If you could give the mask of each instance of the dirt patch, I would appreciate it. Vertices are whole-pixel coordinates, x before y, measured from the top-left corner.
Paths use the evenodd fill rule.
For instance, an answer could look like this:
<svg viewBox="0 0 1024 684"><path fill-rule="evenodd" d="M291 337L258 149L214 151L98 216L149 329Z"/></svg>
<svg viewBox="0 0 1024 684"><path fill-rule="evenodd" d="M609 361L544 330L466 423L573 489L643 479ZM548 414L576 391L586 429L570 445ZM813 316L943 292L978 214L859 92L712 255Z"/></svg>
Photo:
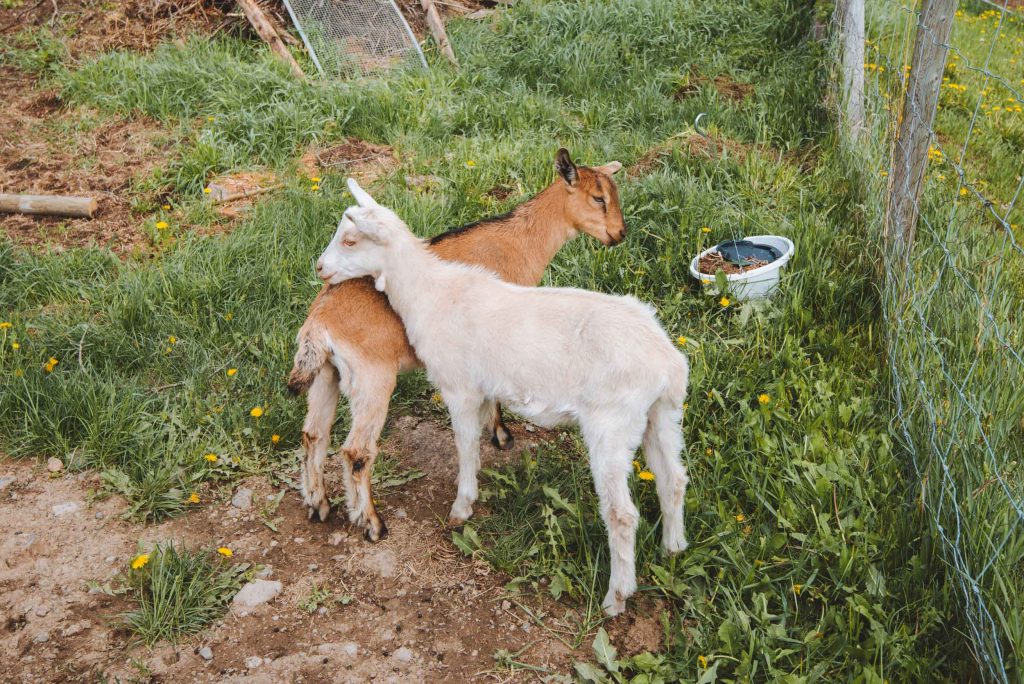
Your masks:
<svg viewBox="0 0 1024 684"><path fill-rule="evenodd" d="M730 158L742 164L752 153L772 161L792 160L789 156L770 146L743 142L713 135L707 136L695 133L672 136L665 142L651 148L634 164L626 171L630 177L640 177L653 172L660 164L662 159L678 151L693 157L702 157L708 159Z"/></svg>
<svg viewBox="0 0 1024 684"><path fill-rule="evenodd" d="M694 68L689 75L686 82L673 93L673 99L680 101L697 95L704 86L710 84L719 95L728 100L735 102L741 102L755 93L755 87L751 84L737 82L727 75L723 74L710 78L702 74L698 69Z"/></svg>
<svg viewBox="0 0 1024 684"><path fill-rule="evenodd" d="M97 502L89 493L100 485L93 474L50 476L41 464L0 459L0 661L7 663L5 682L94 682L99 675L159 682L482 681L535 681L536 672L495 672L495 651L521 652L517 660L558 672L570 670L573 659L588 657L586 646L575 652L537 624L503 588L509 578L455 550L443 521L454 494L455 458L450 430L429 420L399 418L392 427L383 447L405 467L421 468L426 476L377 495L391 534L383 541L372 545L335 514L324 524L307 522L297 491L265 477L253 477L243 485L253 490L251 509L231 506L232 490L202 492L202 503L185 517L149 527L123 521L124 502L115 497ZM205 631L176 645L162 644L151 650L133 642L119 626L115 616L131 607L126 599L89 590L88 581L114 582L138 549L169 539L196 547L230 546L234 561L263 565L284 587L279 597L247 614L231 613ZM581 619L572 607L538 596L523 603L556 633L571 633ZM650 619L622 620L621 637L626 651L656 649ZM514 426L519 445L509 453L483 448L483 465L493 466L515 457L539 435ZM308 600L314 585L351 600L309 610ZM284 488L286 492L280 507L270 513L272 497ZM330 462L328 472L336 494L338 469ZM201 647L213 651L209 661L200 656Z"/></svg>
<svg viewBox="0 0 1024 684"><path fill-rule="evenodd" d="M770 262L754 258L748 259L748 266L742 267L725 259L718 251L713 251L703 256L699 260L698 269L700 273L707 275L715 275L718 270L722 270L727 275L740 274L766 265Z"/></svg>
<svg viewBox="0 0 1024 684"><path fill-rule="evenodd" d="M312 147L299 160L299 172L312 178L322 171L330 170L341 171L354 177L360 184L368 185L393 171L399 164L399 160L393 149L387 145L377 144L355 138L346 138L344 142L328 147Z"/></svg>
<svg viewBox="0 0 1024 684"><path fill-rule="evenodd" d="M109 119L87 108L65 109L57 93L49 90L35 90L33 78L7 70L0 70L0 80L7 94L6 106L0 112L0 127L5 133L0 139L0 193L80 195L94 197L98 203L98 211L93 219L72 219L11 214L0 215L0 229L14 242L25 245L66 247L94 244L103 245L121 254L144 245L145 237L141 228L142 217L134 213L129 190L133 179L145 176L163 161L172 143L164 128L156 121L143 117Z"/></svg>

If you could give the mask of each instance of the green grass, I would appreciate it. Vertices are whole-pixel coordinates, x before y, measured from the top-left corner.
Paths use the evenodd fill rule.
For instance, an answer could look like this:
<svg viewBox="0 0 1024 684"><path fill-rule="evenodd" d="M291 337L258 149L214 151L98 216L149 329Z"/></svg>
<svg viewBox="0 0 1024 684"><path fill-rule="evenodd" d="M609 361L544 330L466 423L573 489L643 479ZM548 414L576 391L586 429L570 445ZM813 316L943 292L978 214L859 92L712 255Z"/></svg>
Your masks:
<svg viewBox="0 0 1024 684"><path fill-rule="evenodd" d="M141 55L114 52L81 64L43 62L66 99L114 115L150 115L175 129L180 145L157 174L139 181L140 192L168 198L175 211L160 214L179 238L159 245L158 259L121 262L95 249L38 256L0 242L0 309L13 326L0 332L0 447L17 456L73 455L69 468L99 468L112 488L130 495L136 516L153 519L182 512L187 494L206 481L227 480L293 463L305 405L284 393L295 335L318 285L311 268L346 203L341 174L326 174L318 194L296 179L268 198L231 233L201 238L180 229L179 217L202 211L202 189L215 172L260 164L287 173L306 144L354 136L395 146L401 163L373 192L424 235L512 207L523 195L496 202L485 193L499 183L522 184L525 196L551 182L553 151L565 144L582 164L621 159L627 167L673 136L690 133L700 111L718 136L769 149L746 158L708 159L674 146L648 174L619 178L630 238L613 250L581 238L561 251L545 282L635 295L655 304L671 337L685 336L693 371L684 427L692 482L686 506L691 549L675 559L661 556L652 485L633 483L644 517L637 545L642 591L665 601L665 645L655 659L606 658L604 667L676 681L955 681L971 671L955 601L913 492L914 477L891 438L876 248L864 232L870 213L857 170L840 154L824 99L831 58L810 38L812 17L804 2L781 0L729 3L658 0L560 3L523 0L491 24L456 20L448 27L463 68L389 73L376 79L326 84L297 82L257 44L197 37ZM543 447L515 467L486 474L489 514L475 521L455 542L512 574L517 590L549 592L585 614L572 643L583 643L600 618L597 605L607 580L606 545L581 447L571 431L567 442ZM711 241L765 232L786 234L798 245L780 293L767 306L720 306L718 297L696 291L686 269L692 254ZM741 102L725 100L709 86L680 101L672 95L693 69L755 85L754 95ZM421 374L401 382L395 411L435 411ZM410 192L406 174L436 174L447 182L431 192ZM27 69L40 62L28 41L9 56ZM771 150L812 157L803 169Z"/></svg>
<svg viewBox="0 0 1024 684"><path fill-rule="evenodd" d="M137 608L121 616L125 624L149 646L164 640L173 642L183 636L197 632L224 615L227 604L240 587L245 566L230 564L213 550L190 550L167 543L158 545L145 557L147 561L138 568L132 566L127 572L128 596L139 604Z"/></svg>

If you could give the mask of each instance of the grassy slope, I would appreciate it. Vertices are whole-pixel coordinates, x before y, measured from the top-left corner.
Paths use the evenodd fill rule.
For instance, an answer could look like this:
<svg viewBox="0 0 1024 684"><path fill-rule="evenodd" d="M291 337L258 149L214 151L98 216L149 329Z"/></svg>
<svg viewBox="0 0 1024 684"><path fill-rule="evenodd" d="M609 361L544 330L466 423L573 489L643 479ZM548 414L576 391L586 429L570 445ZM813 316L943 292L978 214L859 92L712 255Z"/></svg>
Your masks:
<svg viewBox="0 0 1024 684"><path fill-rule="evenodd" d="M496 24L457 22L450 27L463 67L457 74L440 64L427 73L393 74L380 81L319 86L296 83L252 45L197 39L144 56L111 54L72 70L51 68L68 98L112 112L147 113L180 127L190 143L149 186L166 191L175 207L194 212L210 172L256 162L286 168L308 141L353 135L396 146L403 168L378 186L378 196L426 234L506 208L518 199L495 203L483 194L497 183L518 182L530 193L550 181L553 150L564 144L583 162L634 161L706 112L719 135L786 151L816 145L819 162L808 172L766 153L715 161L675 152L649 175L621 182L631 237L614 251L581 239L562 252L549 271L548 282L637 295L656 304L671 336L685 336L694 371L685 425L692 482L687 509L692 550L675 559L661 558L651 522L642 523L638 554L647 591L665 596L671 608L663 661L630 661L626 669L691 680L709 672L724 680L918 680L958 673L947 593L935 585L932 550L917 532L923 524L888 438L872 255L859 234L859 206L834 150L822 101L825 77L803 3L776 0L742 3L641 1L630 3L520 3ZM0 243L0 308L13 323L0 354L0 446L18 455L75 454L74 467L100 467L150 517L180 512L188 492L208 480L271 467L292 454L271 448L272 433L297 446L303 406L283 393L294 333L317 287L309 269L345 202L341 176L326 176L317 195L298 181L270 199L230 236L183 238L155 264L120 262L96 251L34 257ZM604 542L583 462L575 448L551 449L488 481L495 514L476 523L487 557L516 576L561 588L593 618L606 576ZM685 261L707 241L763 231L789 235L798 246L783 293L764 311L727 307L691 288ZM722 99L708 86L686 101L671 98L694 64L710 77L722 73L756 85L756 95L739 105ZM410 193L402 179L406 173L433 173L450 181L441 193ZM427 406L429 391L414 375L399 391L403 406ZM635 482L647 521L655 520L653 486ZM50 374L41 367L51 355L61 361Z"/></svg>

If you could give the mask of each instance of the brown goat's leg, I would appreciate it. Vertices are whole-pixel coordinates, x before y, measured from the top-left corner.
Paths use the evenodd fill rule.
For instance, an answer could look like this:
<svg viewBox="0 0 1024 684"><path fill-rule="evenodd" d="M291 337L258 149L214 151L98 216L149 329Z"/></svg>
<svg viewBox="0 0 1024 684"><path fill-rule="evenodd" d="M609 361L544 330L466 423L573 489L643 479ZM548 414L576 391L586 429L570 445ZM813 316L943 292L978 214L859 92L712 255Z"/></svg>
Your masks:
<svg viewBox="0 0 1024 684"><path fill-rule="evenodd" d="M302 471L302 492L307 511L308 518L312 520L315 516L325 522L330 510L330 506L324 483L324 466L330 442L331 428L335 418L339 391L339 376L333 365L325 364L315 377L307 395L307 415L304 423L302 439L305 455Z"/></svg>
<svg viewBox="0 0 1024 684"><path fill-rule="evenodd" d="M496 447L506 451L514 445L514 439L507 427L503 422L500 403L493 401L489 401L490 421L492 429L491 443Z"/></svg>
<svg viewBox="0 0 1024 684"><path fill-rule="evenodd" d="M373 501L371 489L372 470L377 454L377 444L386 419L391 396L396 385L397 373L396 367L378 367L356 368L350 399L352 427L345 443L344 452L352 483L347 502L350 522L364 529L365 537L370 541L377 541L387 534L387 527L376 511Z"/></svg>

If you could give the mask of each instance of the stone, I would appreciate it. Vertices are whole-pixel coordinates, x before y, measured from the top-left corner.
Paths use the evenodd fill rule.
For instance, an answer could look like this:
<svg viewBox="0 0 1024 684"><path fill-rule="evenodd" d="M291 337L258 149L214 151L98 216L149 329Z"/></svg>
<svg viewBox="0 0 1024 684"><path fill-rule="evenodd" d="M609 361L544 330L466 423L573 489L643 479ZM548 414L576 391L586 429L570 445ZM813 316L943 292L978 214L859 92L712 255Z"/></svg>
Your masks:
<svg viewBox="0 0 1024 684"><path fill-rule="evenodd" d="M394 516L400 519L404 519L408 517L407 511L403 508L397 508L394 512Z"/></svg>
<svg viewBox="0 0 1024 684"><path fill-rule="evenodd" d="M231 500L231 505L236 508L242 510L248 510L252 505L253 490L248 488L239 488L235 493Z"/></svg>
<svg viewBox="0 0 1024 684"><path fill-rule="evenodd" d="M337 546L341 544L345 539L347 535L341 532L335 532L330 535L328 542L331 546Z"/></svg>
<svg viewBox="0 0 1024 684"><path fill-rule="evenodd" d="M44 605L37 605L34 610L34 614L39 617L45 617L49 612L49 608Z"/></svg>
<svg viewBox="0 0 1024 684"><path fill-rule="evenodd" d="M250 656L245 659L245 664L246 668L250 669L254 669L260 667L263 663L263 659L258 656Z"/></svg>
<svg viewBox="0 0 1024 684"><path fill-rule="evenodd" d="M54 516L58 517L77 512L81 508L81 504L77 502L66 502L52 506L51 510Z"/></svg>
<svg viewBox="0 0 1024 684"><path fill-rule="evenodd" d="M414 655L411 649L403 646L394 651L392 657L396 660L402 663L410 663L413 659Z"/></svg>
<svg viewBox="0 0 1024 684"><path fill-rule="evenodd" d="M63 463L60 459L55 457L50 457L47 462L47 470L52 473L56 473L61 471L64 467Z"/></svg>
<svg viewBox="0 0 1024 684"><path fill-rule="evenodd" d="M94 518L98 520L102 520L104 517L104 513L101 511L96 511Z"/></svg>
<svg viewBox="0 0 1024 684"><path fill-rule="evenodd" d="M345 654L351 656L356 656L358 653L358 645L353 642L348 642L343 645L342 649Z"/></svg>
<svg viewBox="0 0 1024 684"><path fill-rule="evenodd" d="M16 478L13 476L2 476L0 479L0 491L4 490L15 482Z"/></svg>
<svg viewBox="0 0 1024 684"><path fill-rule="evenodd" d="M198 650L198 655L206 661L211 661L213 658L213 653L211 647L205 646Z"/></svg>
<svg viewBox="0 0 1024 684"><path fill-rule="evenodd" d="M62 630L61 635L65 637L72 636L81 632L91 627L91 623L88 620L80 622L74 623Z"/></svg>
<svg viewBox="0 0 1024 684"><path fill-rule="evenodd" d="M49 633L45 631L36 634L34 638L34 642L40 644L45 643L49 641L50 637Z"/></svg>
<svg viewBox="0 0 1024 684"><path fill-rule="evenodd" d="M272 565L267 565L260 568L255 574L256 579L267 579L272 575L274 570Z"/></svg>
<svg viewBox="0 0 1024 684"><path fill-rule="evenodd" d="M256 579L246 584L233 598L233 604L238 607L243 608L252 608L268 602L276 597L282 590L283 586L280 581L271 581L260 579Z"/></svg>

